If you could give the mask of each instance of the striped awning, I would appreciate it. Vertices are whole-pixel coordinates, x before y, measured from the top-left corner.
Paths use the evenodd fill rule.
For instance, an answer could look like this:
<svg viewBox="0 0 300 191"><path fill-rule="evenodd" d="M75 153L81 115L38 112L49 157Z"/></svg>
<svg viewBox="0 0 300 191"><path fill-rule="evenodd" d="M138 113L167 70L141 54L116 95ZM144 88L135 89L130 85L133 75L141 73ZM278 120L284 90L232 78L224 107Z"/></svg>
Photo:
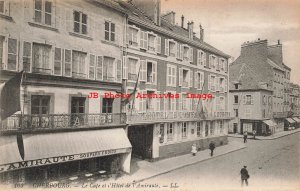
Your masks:
<svg viewBox="0 0 300 191"><path fill-rule="evenodd" d="M24 134L22 137L22 147L20 150L24 150L24 159L23 161L19 153L20 144L18 148L16 136L6 137L0 139L1 146L0 149L1 154L0 157L0 171L16 170L21 168L34 167L39 166L85 159L131 152L131 144L124 129L120 128L110 129L97 130L56 133L32 134Z"/></svg>
<svg viewBox="0 0 300 191"><path fill-rule="evenodd" d="M292 124L296 122L297 121L295 121L291 118L286 118L287 121Z"/></svg>
<svg viewBox="0 0 300 191"><path fill-rule="evenodd" d="M271 120L265 120L262 122L271 127L278 125L276 123Z"/></svg>
<svg viewBox="0 0 300 191"><path fill-rule="evenodd" d="M300 123L300 119L297 117L293 117L292 119L298 123Z"/></svg>

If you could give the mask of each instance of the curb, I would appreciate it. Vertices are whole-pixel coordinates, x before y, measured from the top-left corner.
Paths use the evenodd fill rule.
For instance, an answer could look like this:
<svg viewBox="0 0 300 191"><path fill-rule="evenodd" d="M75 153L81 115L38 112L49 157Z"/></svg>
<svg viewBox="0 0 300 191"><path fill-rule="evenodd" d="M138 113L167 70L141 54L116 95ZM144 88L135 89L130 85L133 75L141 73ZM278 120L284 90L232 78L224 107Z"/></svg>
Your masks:
<svg viewBox="0 0 300 191"><path fill-rule="evenodd" d="M266 140L272 140L276 139L290 135L297 133L299 133L300 131L293 131L295 132L291 132L291 133L276 137L270 138L260 138L256 137L256 140L261 140L259 141ZM228 137L237 138L241 138L242 140L243 137L232 136L228 135ZM249 138L247 139L252 139L255 140L253 138Z"/></svg>
<svg viewBox="0 0 300 191"><path fill-rule="evenodd" d="M205 159L198 161L183 165L169 170L164 171L148 177L137 180L131 181L134 183L138 183L146 180L149 179L156 177L163 174L166 174L173 171L189 166L202 162L215 158L221 156L237 151L247 148L245 147L247 146L243 146L243 147L221 154L214 157Z"/></svg>

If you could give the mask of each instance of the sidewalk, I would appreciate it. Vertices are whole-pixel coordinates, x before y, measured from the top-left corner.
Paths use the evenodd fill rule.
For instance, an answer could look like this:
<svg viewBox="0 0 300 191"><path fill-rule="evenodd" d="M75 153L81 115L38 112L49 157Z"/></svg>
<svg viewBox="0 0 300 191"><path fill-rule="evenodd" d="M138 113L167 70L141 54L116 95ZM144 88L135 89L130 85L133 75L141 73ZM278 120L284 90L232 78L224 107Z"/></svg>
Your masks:
<svg viewBox="0 0 300 191"><path fill-rule="evenodd" d="M211 159L220 156L242 149L247 147L242 143L234 141L230 141L227 145L221 146L216 148L213 157L210 156L210 150L199 151L194 157L190 154L183 155L166 159L161 160L154 162L149 162L144 160L136 161L134 165L137 169L133 170L132 174L122 176L114 181L120 182L129 183L142 181L153 177L173 171L177 169L185 167L193 164Z"/></svg>
<svg viewBox="0 0 300 191"><path fill-rule="evenodd" d="M279 132L269 136L256 136L256 139L259 140L272 140L280 138L286 136L296 133L300 132L300 129L294 129L296 130L286 131ZM239 134L228 134L228 137L241 138L243 138L243 135ZM248 139L253 139L253 136L252 135L248 135Z"/></svg>

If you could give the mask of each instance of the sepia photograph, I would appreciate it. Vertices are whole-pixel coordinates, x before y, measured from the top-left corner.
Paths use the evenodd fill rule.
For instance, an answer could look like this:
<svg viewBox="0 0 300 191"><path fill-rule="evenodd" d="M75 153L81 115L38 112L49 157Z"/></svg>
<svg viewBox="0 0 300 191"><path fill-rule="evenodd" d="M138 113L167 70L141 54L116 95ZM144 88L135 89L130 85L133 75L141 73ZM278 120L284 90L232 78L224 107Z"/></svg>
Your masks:
<svg viewBox="0 0 300 191"><path fill-rule="evenodd" d="M225 190L300 191L300 63L299 59L300 45L300 0L0 0L0 190L42 190L65 191L74 190L193 191Z"/></svg>

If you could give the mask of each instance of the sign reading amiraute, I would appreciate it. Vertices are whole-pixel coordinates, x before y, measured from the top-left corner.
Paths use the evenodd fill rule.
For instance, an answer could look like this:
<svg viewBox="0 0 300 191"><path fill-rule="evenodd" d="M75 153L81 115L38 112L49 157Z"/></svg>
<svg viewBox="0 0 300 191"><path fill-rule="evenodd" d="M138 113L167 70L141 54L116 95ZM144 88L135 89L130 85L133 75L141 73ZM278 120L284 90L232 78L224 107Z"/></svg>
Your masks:
<svg viewBox="0 0 300 191"><path fill-rule="evenodd" d="M40 159L24 161L17 162L3 165L0 165L0 172L2 172L16 170L24 168L40 166L66 162L70 161L79 160L97 157L112 155L121 153L125 153L130 151L130 148L124 148L120 149L116 149L100 151L86 153L78 154L63 156L52 157Z"/></svg>

